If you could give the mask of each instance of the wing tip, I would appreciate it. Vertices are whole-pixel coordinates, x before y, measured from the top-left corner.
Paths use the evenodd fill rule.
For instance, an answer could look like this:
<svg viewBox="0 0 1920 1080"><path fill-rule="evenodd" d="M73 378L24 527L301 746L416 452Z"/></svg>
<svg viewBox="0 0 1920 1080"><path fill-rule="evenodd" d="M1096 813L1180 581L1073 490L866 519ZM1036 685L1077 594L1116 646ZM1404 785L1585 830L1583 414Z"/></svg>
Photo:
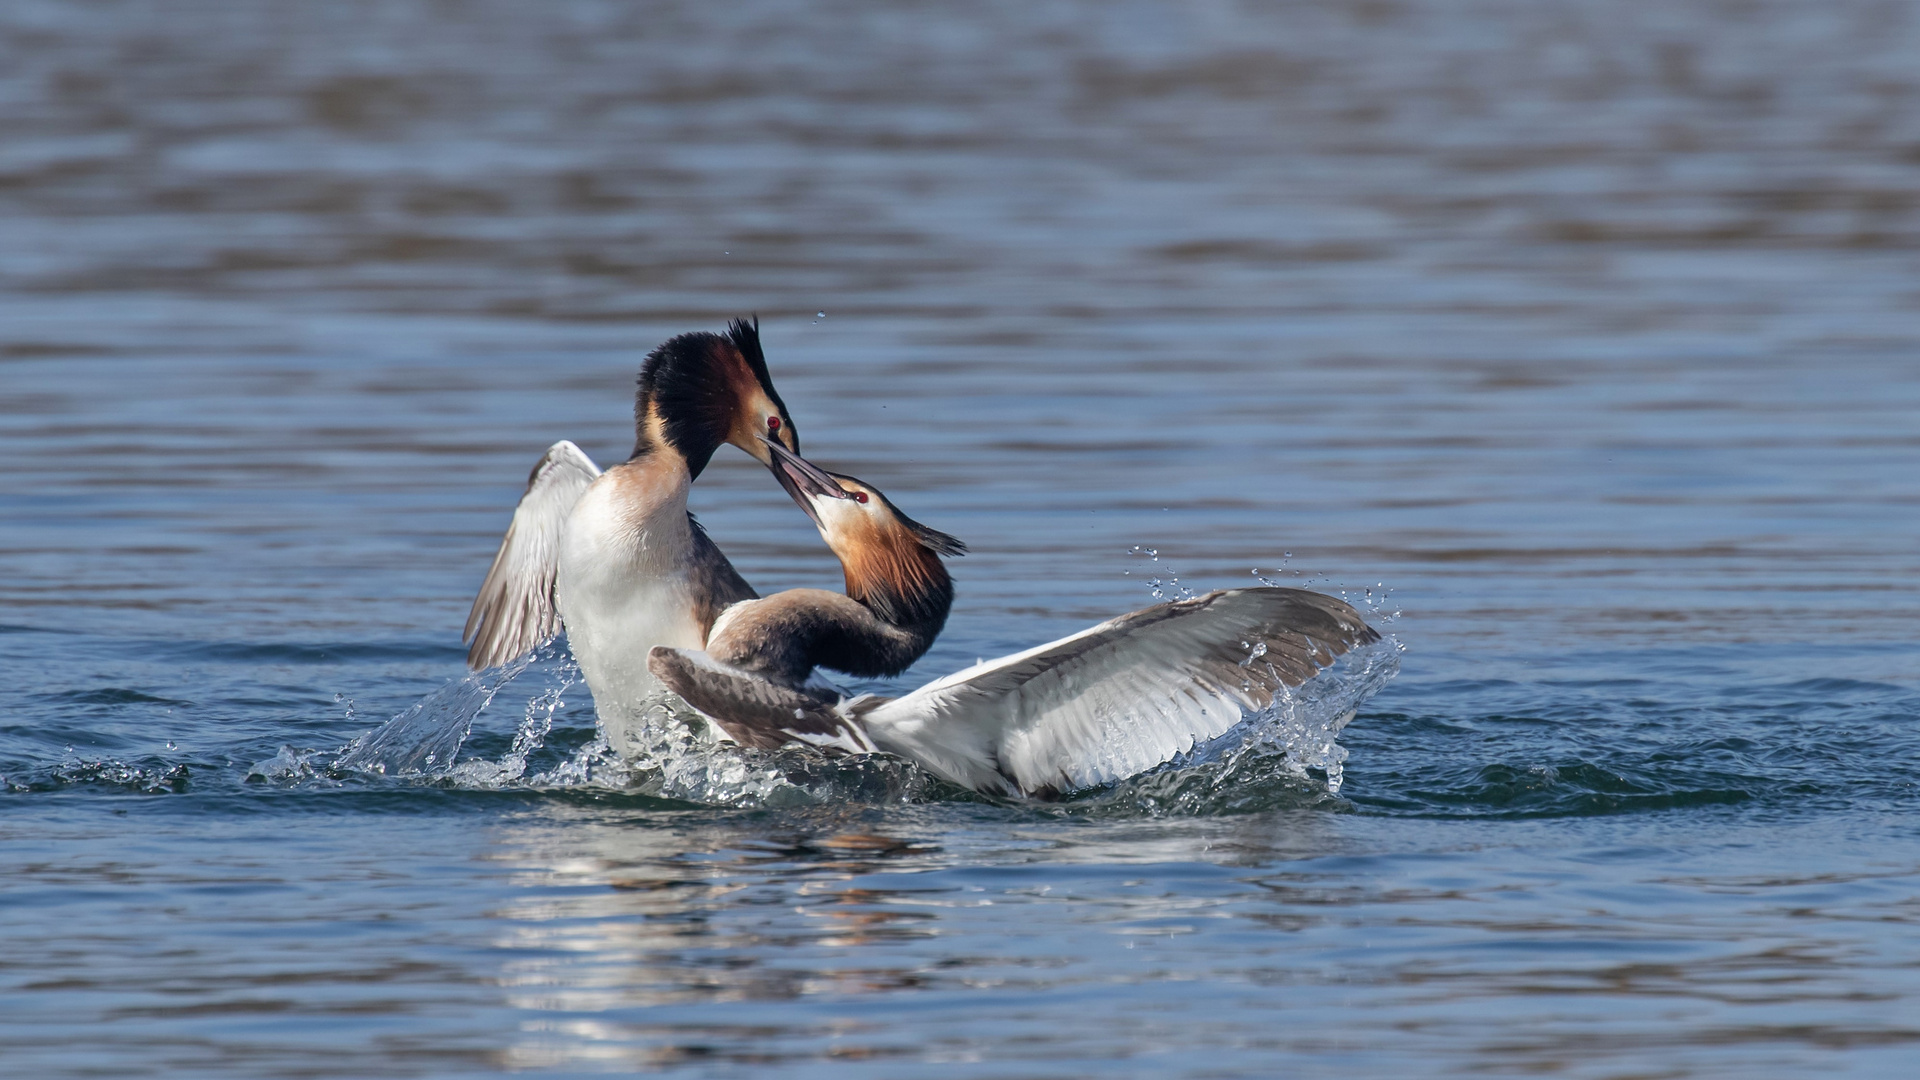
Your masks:
<svg viewBox="0 0 1920 1080"><path fill-rule="evenodd" d="M872 752L874 748L857 719L840 715L834 707L838 696L828 697L776 684L718 662L701 650L654 646L648 651L647 668L671 690L740 746L756 749L776 749L793 742L857 752Z"/></svg>
<svg viewBox="0 0 1920 1080"><path fill-rule="evenodd" d="M466 663L476 672L516 660L556 637L561 627L552 594L557 567L556 540L567 511L601 471L574 442L564 439L553 443L533 466L523 494L471 606L460 639L469 646Z"/></svg>

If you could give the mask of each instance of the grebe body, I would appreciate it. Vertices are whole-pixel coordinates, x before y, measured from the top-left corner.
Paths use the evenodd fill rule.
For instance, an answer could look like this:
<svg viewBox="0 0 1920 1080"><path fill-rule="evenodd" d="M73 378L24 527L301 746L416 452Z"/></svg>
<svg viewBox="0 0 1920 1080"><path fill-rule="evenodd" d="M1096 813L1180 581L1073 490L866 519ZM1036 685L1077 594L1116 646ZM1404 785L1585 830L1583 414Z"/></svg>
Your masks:
<svg viewBox="0 0 1920 1080"><path fill-rule="evenodd" d="M756 595L686 509L689 489L720 445L731 443L771 466L771 446L797 453L797 432L767 373L756 325L736 320L725 335L694 333L671 338L649 354L638 379L635 448L628 460L603 471L571 441L556 442L537 464L466 623L470 667L476 670L511 661L564 630L611 744L623 749L627 731L662 693L644 658L654 645L699 649L722 610Z"/></svg>
<svg viewBox="0 0 1920 1080"><path fill-rule="evenodd" d="M1340 655L1380 639L1349 604L1318 593L1282 588L1226 590L1135 611L1067 637L957 672L897 699L840 696L805 682L818 665L869 677L896 674L923 655L947 617L954 590L938 556L963 553L960 542L905 518L878 490L851 477L826 473L783 449L774 449L775 473L813 520L844 567L847 594L803 589L740 603L723 615L705 648L654 647L648 665L667 685L742 745L771 748L797 741L857 753L886 752L912 761L943 779L983 793L1044 797L1120 780L1165 763L1238 725L1249 712L1267 708L1283 688L1302 685Z"/></svg>

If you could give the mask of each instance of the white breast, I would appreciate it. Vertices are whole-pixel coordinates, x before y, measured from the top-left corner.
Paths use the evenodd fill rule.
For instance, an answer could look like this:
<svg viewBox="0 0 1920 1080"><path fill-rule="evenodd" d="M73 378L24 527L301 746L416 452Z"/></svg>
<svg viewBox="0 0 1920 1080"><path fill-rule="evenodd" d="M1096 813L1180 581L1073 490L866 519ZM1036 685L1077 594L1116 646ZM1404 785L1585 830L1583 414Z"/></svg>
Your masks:
<svg viewBox="0 0 1920 1080"><path fill-rule="evenodd" d="M572 509L562 537L556 577L555 597L573 654L590 689L609 742L624 753L628 733L664 692L647 668L647 652L656 645L698 649L705 645L689 574L692 537L686 509L687 479L683 469L644 471L633 466L613 468L598 478Z"/></svg>

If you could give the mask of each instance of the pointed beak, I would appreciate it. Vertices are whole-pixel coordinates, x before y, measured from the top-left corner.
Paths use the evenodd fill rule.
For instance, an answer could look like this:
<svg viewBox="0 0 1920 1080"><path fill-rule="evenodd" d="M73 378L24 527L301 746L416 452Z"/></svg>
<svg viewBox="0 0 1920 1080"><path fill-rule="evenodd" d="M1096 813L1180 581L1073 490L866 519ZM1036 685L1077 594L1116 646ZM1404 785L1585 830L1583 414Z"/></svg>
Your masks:
<svg viewBox="0 0 1920 1080"><path fill-rule="evenodd" d="M824 527L814 505L814 500L828 498L846 499L851 497L829 474L788 450L777 441L761 436L761 440L771 452L772 460L769 467L786 491L818 527Z"/></svg>

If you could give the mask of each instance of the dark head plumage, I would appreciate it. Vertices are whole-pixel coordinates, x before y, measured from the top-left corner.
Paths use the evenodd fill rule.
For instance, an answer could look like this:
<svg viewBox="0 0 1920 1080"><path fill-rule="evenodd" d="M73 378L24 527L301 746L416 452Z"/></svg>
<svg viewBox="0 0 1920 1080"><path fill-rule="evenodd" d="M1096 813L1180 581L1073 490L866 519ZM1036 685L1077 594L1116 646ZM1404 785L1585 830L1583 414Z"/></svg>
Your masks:
<svg viewBox="0 0 1920 1080"><path fill-rule="evenodd" d="M788 428L793 429L783 400L773 385L764 356L759 334L757 313L750 323L745 319L736 318L729 323L728 337L747 364L762 390L777 408ZM799 454L798 436L795 430L790 449Z"/></svg>
<svg viewBox="0 0 1920 1080"><path fill-rule="evenodd" d="M638 375L635 411L636 429L635 458L652 451L656 440L663 440L685 458L689 472L697 479L721 444L731 442L764 462L767 453L755 437L764 430L797 450L799 437L786 407L772 383L761 345L756 320L733 319L725 335L694 331L668 339L648 354ZM765 427L760 414L779 419L777 428Z"/></svg>

